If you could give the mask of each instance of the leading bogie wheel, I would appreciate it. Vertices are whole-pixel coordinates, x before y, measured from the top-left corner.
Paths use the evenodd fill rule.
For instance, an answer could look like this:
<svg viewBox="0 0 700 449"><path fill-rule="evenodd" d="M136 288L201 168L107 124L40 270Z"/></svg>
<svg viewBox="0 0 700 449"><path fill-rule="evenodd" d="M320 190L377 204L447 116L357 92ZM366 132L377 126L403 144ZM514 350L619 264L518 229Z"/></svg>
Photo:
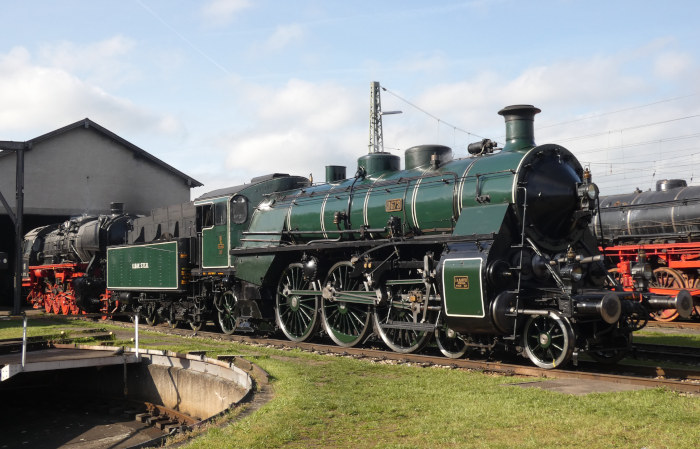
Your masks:
<svg viewBox="0 0 700 449"><path fill-rule="evenodd" d="M595 351L595 350L588 353L594 360L600 363L608 365L616 364L626 356L630 349L632 340L630 335L620 335L614 338L613 338L606 342L604 350Z"/></svg>
<svg viewBox="0 0 700 449"><path fill-rule="evenodd" d="M522 333L522 343L525 354L536 365L545 369L551 369L559 367L567 363L572 355L575 344L575 336L570 322L557 311L551 310L548 315L532 315L527 320Z"/></svg>
<svg viewBox="0 0 700 449"><path fill-rule="evenodd" d="M373 306L368 304L353 303L344 301L338 301L321 298L321 311L325 330L332 340L338 345L344 347L351 347L360 343L367 334L372 318L371 310ZM338 292L366 291L363 283L360 278L353 278L349 275L355 270L350 262L339 262L332 266L323 285L330 285Z"/></svg>
<svg viewBox="0 0 700 449"><path fill-rule="evenodd" d="M237 301L235 294L230 290L228 290L222 294L221 307L218 311L218 323L220 328L223 333L228 335L233 334L237 326L237 321L238 317L235 308Z"/></svg>
<svg viewBox="0 0 700 449"><path fill-rule="evenodd" d="M302 263L294 263L287 266L280 276L275 296L275 315L277 324L287 338L292 341L301 342L308 340L315 334L318 328L318 295L310 292L315 290L315 285L304 276Z"/></svg>
<svg viewBox="0 0 700 449"><path fill-rule="evenodd" d="M435 336L437 345L441 353L446 357L455 359L463 357L467 351L468 347L464 340L460 339L454 330L450 329L445 325L440 325L435 331Z"/></svg>

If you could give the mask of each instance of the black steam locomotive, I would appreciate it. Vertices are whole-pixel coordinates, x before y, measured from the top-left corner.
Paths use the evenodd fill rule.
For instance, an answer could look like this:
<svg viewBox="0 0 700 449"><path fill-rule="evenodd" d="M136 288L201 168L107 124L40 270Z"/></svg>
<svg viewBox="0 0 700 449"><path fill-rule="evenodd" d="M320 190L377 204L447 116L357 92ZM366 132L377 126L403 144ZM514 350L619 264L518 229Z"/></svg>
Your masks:
<svg viewBox="0 0 700 449"><path fill-rule="evenodd" d="M36 228L25 235L23 245L22 271L23 287L28 288L27 299L36 308L43 308L48 312L67 314L76 314L82 312L98 312L102 306L101 297L105 292L105 274L106 250L108 246L125 243L131 224L132 215L124 214L122 203L112 203L110 215L86 215L73 218L62 223Z"/></svg>
<svg viewBox="0 0 700 449"><path fill-rule="evenodd" d="M600 220L596 222L595 231L604 252L610 261L612 274L630 291L633 287L632 266L642 253L654 272L649 287L651 292L662 295L675 296L680 290L687 289L694 299L693 318L700 319L700 186L688 186L683 179L665 179L657 182L656 189L643 192L639 190L632 193L602 197L600 201ZM675 308L654 311L653 317L657 320L664 321L676 320L681 316Z"/></svg>

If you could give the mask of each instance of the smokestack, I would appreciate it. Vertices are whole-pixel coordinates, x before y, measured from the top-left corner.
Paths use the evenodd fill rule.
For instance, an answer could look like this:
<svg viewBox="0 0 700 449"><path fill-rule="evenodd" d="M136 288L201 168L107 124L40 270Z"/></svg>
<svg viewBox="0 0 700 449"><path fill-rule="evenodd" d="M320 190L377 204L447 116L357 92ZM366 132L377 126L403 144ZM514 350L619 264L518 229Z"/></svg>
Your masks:
<svg viewBox="0 0 700 449"><path fill-rule="evenodd" d="M504 108L497 113L504 117L506 126L506 143L502 151L515 151L530 148L535 146L534 133L534 116L542 110L531 105L512 105Z"/></svg>
<svg viewBox="0 0 700 449"><path fill-rule="evenodd" d="M111 202L110 205L111 215L114 216L122 214L124 210L124 203L120 202Z"/></svg>

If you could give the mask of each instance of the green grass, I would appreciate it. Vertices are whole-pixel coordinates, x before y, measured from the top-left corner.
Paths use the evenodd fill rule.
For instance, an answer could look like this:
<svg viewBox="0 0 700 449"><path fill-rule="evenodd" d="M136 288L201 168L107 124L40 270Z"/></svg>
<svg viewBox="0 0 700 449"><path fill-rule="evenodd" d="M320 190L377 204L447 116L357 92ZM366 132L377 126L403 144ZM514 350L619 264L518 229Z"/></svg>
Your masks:
<svg viewBox="0 0 700 449"><path fill-rule="evenodd" d="M700 348L700 334L692 334L668 333L649 330L641 330L633 334L633 343L668 345L681 346L687 347Z"/></svg>
<svg viewBox="0 0 700 449"><path fill-rule="evenodd" d="M258 411L239 420L227 420L188 442L185 447L200 449L235 447L256 448L431 448L435 447L458 448L609 448L694 448L700 440L700 399L660 389L575 396L507 385L536 379L489 375L452 369L373 363L369 361L244 345L199 338L180 338L141 331L140 340L141 347L185 352L205 349L211 358L219 354L242 354L269 372L275 397ZM129 339L118 344L131 344Z"/></svg>
<svg viewBox="0 0 700 449"><path fill-rule="evenodd" d="M573 396L506 385L527 379L487 375L449 369L383 365L352 359L321 357L292 351L279 354L272 350L270 355L249 358L274 375L275 398L255 414L225 427L215 429L191 442L187 447L196 448L242 447L251 448L286 447L294 448L317 447L385 447L390 448L437 447L532 448L555 447L693 447L700 439L700 427L688 424L700 420L700 404L697 399L658 389L644 391Z"/></svg>
<svg viewBox="0 0 700 449"><path fill-rule="evenodd" d="M28 320L27 337L39 337L58 338L65 335L70 334L71 330L78 332L87 328L98 328L103 329L104 327L91 322L60 317L49 317L51 318L33 319ZM22 338L23 332L23 320L0 320L0 339Z"/></svg>

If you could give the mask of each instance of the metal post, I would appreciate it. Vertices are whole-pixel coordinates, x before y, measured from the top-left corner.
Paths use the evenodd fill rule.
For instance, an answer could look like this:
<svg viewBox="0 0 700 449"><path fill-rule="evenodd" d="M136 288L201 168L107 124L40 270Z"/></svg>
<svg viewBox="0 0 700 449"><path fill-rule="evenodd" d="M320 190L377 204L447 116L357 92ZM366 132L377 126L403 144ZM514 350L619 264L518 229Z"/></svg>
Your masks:
<svg viewBox="0 0 700 449"><path fill-rule="evenodd" d="M22 371L24 371L26 359L27 341L27 317L25 313L23 320L23 329L22 350L21 363Z"/></svg>
<svg viewBox="0 0 700 449"><path fill-rule="evenodd" d="M15 236L15 256L14 279L13 315L20 315L22 276L22 252L23 230L24 182L24 151L31 149L31 142L0 141L0 150L10 151L14 151L16 156L16 197L15 212L12 211L4 196L0 193L0 200L14 224Z"/></svg>
<svg viewBox="0 0 700 449"><path fill-rule="evenodd" d="M18 148L16 152L16 192L15 235L15 274L13 310L13 315L19 315L21 302L22 274L22 252L23 230L24 177L24 148Z"/></svg>
<svg viewBox="0 0 700 449"><path fill-rule="evenodd" d="M135 325L135 352L136 358L138 361L139 357L139 314L137 313L136 312L134 321Z"/></svg>

